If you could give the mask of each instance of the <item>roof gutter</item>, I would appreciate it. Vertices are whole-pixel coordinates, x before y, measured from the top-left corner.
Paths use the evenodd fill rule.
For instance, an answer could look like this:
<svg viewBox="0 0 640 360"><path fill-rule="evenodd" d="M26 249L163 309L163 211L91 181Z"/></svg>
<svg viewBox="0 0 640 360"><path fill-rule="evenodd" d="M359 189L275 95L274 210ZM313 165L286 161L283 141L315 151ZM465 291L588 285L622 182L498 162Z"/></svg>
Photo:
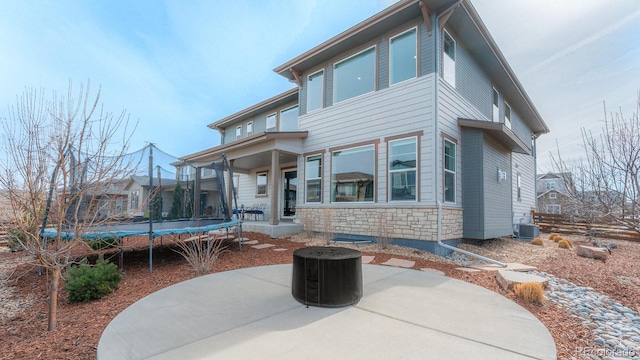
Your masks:
<svg viewBox="0 0 640 360"><path fill-rule="evenodd" d="M434 25L435 47L435 52L434 107L434 154L438 154L439 140L439 89L440 57L440 41L441 35L439 22L441 17L450 15L461 4L463 0L458 0L445 10L436 16ZM501 262L446 244L442 242L442 203L439 194L439 182L440 176L437 175L437 170L439 167L439 157L436 155L434 159L435 184L434 193L437 205L437 244L442 247L457 252L488 262L496 264L502 267L507 267L507 265Z"/></svg>

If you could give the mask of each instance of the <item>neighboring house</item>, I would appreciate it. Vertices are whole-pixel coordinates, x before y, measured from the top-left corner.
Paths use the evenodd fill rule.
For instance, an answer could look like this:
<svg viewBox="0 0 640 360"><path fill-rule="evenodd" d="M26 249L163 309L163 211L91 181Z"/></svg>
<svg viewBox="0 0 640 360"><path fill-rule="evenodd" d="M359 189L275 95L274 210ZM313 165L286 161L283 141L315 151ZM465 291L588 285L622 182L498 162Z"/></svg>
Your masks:
<svg viewBox="0 0 640 360"><path fill-rule="evenodd" d="M149 211L148 204L149 190L149 176L131 176L124 187L124 191L128 197L128 217L148 217ZM159 185L161 189L161 210L163 217L166 217L170 210L173 203L173 194L177 180L162 178L158 184L158 178L154 177L152 185L154 189Z"/></svg>
<svg viewBox="0 0 640 360"><path fill-rule="evenodd" d="M536 181L537 205L537 210L540 212L552 214L563 214L563 207L565 213L570 210L568 207L572 207L570 204L570 197L572 185L572 173L552 173L550 172L539 176Z"/></svg>
<svg viewBox="0 0 640 360"><path fill-rule="evenodd" d="M514 223L531 222L531 211L536 205L535 139L549 130L469 1L414 0L399 2L346 31L277 67L274 71L298 86L208 125L221 133L221 145L181 157L179 166L194 166L198 175L224 154L229 160L235 175L233 180L241 204L267 203L266 216L270 225L276 227L282 221L305 221L317 231L331 229L339 238L369 238L379 232L375 219L382 215L391 220L391 235L395 242L438 252L437 238L453 245L463 238L484 239L512 235ZM295 210L285 204L291 192L286 190L286 184L296 186Z"/></svg>

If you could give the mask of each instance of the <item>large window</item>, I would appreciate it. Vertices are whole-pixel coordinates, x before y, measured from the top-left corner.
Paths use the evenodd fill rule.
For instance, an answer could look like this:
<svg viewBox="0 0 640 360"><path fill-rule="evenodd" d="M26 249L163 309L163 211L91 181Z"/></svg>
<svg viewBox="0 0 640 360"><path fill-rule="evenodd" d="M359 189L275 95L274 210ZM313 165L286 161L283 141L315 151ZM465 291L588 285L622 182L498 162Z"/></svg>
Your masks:
<svg viewBox="0 0 640 360"><path fill-rule="evenodd" d="M414 28L390 39L389 72L389 83L393 84L416 77L417 71L417 32L416 28Z"/></svg>
<svg viewBox="0 0 640 360"><path fill-rule="evenodd" d="M499 95L498 91L494 88L492 92L492 104L493 102L492 111L493 109L492 116L492 121L495 122L499 122Z"/></svg>
<svg viewBox="0 0 640 360"><path fill-rule="evenodd" d="M390 192L390 200L416 200L417 152L417 138L413 137L411 138L389 141L389 164Z"/></svg>
<svg viewBox="0 0 640 360"><path fill-rule="evenodd" d="M306 202L321 202L322 198L322 155L313 155L306 158L305 170L306 196Z"/></svg>
<svg viewBox="0 0 640 360"><path fill-rule="evenodd" d="M269 132L276 131L276 113L274 113L269 115L268 115L266 119L266 131Z"/></svg>
<svg viewBox="0 0 640 360"><path fill-rule="evenodd" d="M456 201L456 144L448 139L444 139L444 157L443 161L444 183L444 202L455 203Z"/></svg>
<svg viewBox="0 0 640 360"><path fill-rule="evenodd" d="M454 39L445 31L443 36L444 40L443 49L443 76L446 81L455 88L456 78L455 70L456 48L456 43Z"/></svg>
<svg viewBox="0 0 640 360"><path fill-rule="evenodd" d="M256 191L256 195L267 195L267 185L268 181L267 174L266 172L256 173L256 182L257 186Z"/></svg>
<svg viewBox="0 0 640 360"><path fill-rule="evenodd" d="M333 93L333 97L334 103L376 90L375 89L375 47L372 47L348 58L334 65L333 84L334 84Z"/></svg>
<svg viewBox="0 0 640 360"><path fill-rule="evenodd" d="M321 70L312 74L307 77L307 107L306 111L309 112L323 107L324 83L324 70Z"/></svg>
<svg viewBox="0 0 640 360"><path fill-rule="evenodd" d="M505 124L510 130L511 128L511 108L506 102L505 104Z"/></svg>
<svg viewBox="0 0 640 360"><path fill-rule="evenodd" d="M331 180L332 181L331 198L332 202L370 202L374 201L374 193L375 149L374 144L360 147L336 151L332 153L331 171L332 175Z"/></svg>
<svg viewBox="0 0 640 360"><path fill-rule="evenodd" d="M298 105L285 109L280 112L280 127L279 131L298 131Z"/></svg>

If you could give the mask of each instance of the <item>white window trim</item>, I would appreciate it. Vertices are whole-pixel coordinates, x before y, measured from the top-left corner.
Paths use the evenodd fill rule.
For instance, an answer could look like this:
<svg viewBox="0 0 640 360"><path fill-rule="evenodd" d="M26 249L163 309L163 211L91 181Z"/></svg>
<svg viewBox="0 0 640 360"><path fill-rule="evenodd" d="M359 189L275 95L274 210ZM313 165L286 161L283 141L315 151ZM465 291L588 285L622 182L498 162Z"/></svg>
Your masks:
<svg viewBox="0 0 640 360"><path fill-rule="evenodd" d="M323 181L324 167L323 169L324 163L324 154L312 154L314 155L309 155L305 157L305 185L304 189L305 193L304 198L305 203L316 204L323 202ZM308 201L308 196L307 192L308 190L307 181L309 180L320 180L320 197L319 201L311 202ZM320 177L307 177L308 171L307 165L308 163L308 159L312 157L320 157Z"/></svg>
<svg viewBox="0 0 640 360"><path fill-rule="evenodd" d="M500 116L500 109L499 102L500 94L494 86L492 89L491 101L492 105L492 121L495 122L499 122ZM494 91L498 98L497 101L499 103L495 104L494 101Z"/></svg>
<svg viewBox="0 0 640 360"><path fill-rule="evenodd" d="M246 125L247 136L249 136L253 135L253 123L252 121L248 121Z"/></svg>
<svg viewBox="0 0 640 360"><path fill-rule="evenodd" d="M236 140L242 138L242 125L237 125L236 128L235 134L236 136Z"/></svg>
<svg viewBox="0 0 640 360"><path fill-rule="evenodd" d="M457 202L458 191L457 190L457 143L454 141L447 138L443 138L442 153L442 198L444 203L451 204L456 204ZM454 152L455 150L454 159L454 166L455 170L454 171L446 169L445 164L445 147L446 141L454 145ZM454 177L454 201L447 201L445 191L445 173L453 173Z"/></svg>
<svg viewBox="0 0 640 360"><path fill-rule="evenodd" d="M442 77L445 81L448 84L454 88L456 87L456 58L458 57L457 50L457 42L453 36L445 30L443 30L441 56L442 54ZM448 74L445 70L445 61L446 61L445 57L449 57L445 52L445 38L446 36L450 37L454 44L454 59L452 59L454 66L453 71L453 75ZM452 76L452 82L448 80L448 76Z"/></svg>
<svg viewBox="0 0 640 360"><path fill-rule="evenodd" d="M418 67L419 41L418 30L417 26L408 29L389 38L388 43L388 74L389 74L388 79L388 85L392 86L414 79L418 77ZM410 32L415 30L416 36L416 40L415 47L416 45L415 58L416 59L415 66L415 76L411 78L394 83L391 83L392 59L391 55L391 51L392 41L396 38L400 37L405 34Z"/></svg>
<svg viewBox="0 0 640 360"><path fill-rule="evenodd" d="M278 116L281 121L282 119L282 113L292 109L297 108L298 110L298 114L296 114L298 123L296 126L297 129L299 129L299 116L300 118L299 111L299 104L296 104L289 107L285 108L284 108L278 111Z"/></svg>
<svg viewBox="0 0 640 360"><path fill-rule="evenodd" d="M550 193L549 194L549 198L552 199L557 199L557 193L553 192L552 192Z"/></svg>
<svg viewBox="0 0 640 360"><path fill-rule="evenodd" d="M505 112L504 121L505 125L510 129L511 129L512 123L511 118L512 114L512 109L510 105L506 102L504 103L505 109L504 114ZM507 118L507 113L510 115ZM507 109L509 109L509 111L507 112Z"/></svg>
<svg viewBox="0 0 640 360"><path fill-rule="evenodd" d="M320 110L324 108L325 106L325 88L326 74L324 69L319 70L312 73L307 76L307 85L309 82L309 78L319 73L323 73L322 87L321 92L321 105L318 109L309 110L309 101L308 90L307 88L306 101L306 113L308 113Z"/></svg>
<svg viewBox="0 0 640 360"><path fill-rule="evenodd" d="M268 121L271 116L275 117L274 118L274 121L275 123L272 131L277 131L278 125L278 113L276 112L269 114L266 116L265 123L265 131L268 132L273 128L269 128L268 125Z"/></svg>
<svg viewBox="0 0 640 360"><path fill-rule="evenodd" d="M419 174L418 169L418 136L408 136L410 137L401 138L388 141L387 146L387 153L390 158L391 152L391 144L396 141L400 141L410 139L415 139L415 144L416 166L411 169L403 169L393 170L389 169L389 165L387 163L388 179L388 202L418 202L418 178ZM416 174L416 194L415 199L411 200L412 199L392 200L392 173L407 172L414 170Z"/></svg>
<svg viewBox="0 0 640 360"><path fill-rule="evenodd" d="M377 52L377 46L373 45L349 56L337 61L333 64L332 80L333 84L333 104L335 104L346 101L361 97L368 94L375 92L377 88L377 69L378 65ZM374 90L349 98L338 101L336 99L336 87L337 83L336 78L336 66L358 55L370 50L374 48Z"/></svg>
<svg viewBox="0 0 640 360"><path fill-rule="evenodd" d="M269 181L268 172L266 171L256 172L256 196L265 197L263 196L268 196L268 189ZM258 177L262 175L264 175L266 178L265 191L264 193L260 193L259 190L258 185L259 187L258 181Z"/></svg>

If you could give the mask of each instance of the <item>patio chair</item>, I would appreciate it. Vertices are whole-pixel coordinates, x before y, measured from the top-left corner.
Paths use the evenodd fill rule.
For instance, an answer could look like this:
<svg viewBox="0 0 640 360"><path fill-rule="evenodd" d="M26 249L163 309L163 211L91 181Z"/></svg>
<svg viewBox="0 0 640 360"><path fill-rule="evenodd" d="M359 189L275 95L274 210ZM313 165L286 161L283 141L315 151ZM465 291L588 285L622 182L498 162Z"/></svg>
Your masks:
<svg viewBox="0 0 640 360"><path fill-rule="evenodd" d="M258 220L258 216L261 215L262 217L263 222L264 220L264 213L266 209L266 203L260 203L257 208L253 210L252 214L254 215L256 221Z"/></svg>

